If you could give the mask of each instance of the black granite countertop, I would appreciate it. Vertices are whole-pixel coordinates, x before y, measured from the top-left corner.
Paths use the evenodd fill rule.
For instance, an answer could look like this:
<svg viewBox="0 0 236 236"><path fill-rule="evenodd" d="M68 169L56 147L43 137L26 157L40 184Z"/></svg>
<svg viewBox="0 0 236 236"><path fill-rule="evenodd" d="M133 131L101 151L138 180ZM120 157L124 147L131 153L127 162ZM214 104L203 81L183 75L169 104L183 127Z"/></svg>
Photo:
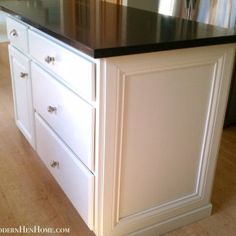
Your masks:
<svg viewBox="0 0 236 236"><path fill-rule="evenodd" d="M151 12L126 7L95 0L0 0L0 9L16 16L23 21L87 54L95 58L101 58L106 57L158 51L212 45L236 42L236 30L229 30L200 23L185 20L178 18L165 16Z"/></svg>

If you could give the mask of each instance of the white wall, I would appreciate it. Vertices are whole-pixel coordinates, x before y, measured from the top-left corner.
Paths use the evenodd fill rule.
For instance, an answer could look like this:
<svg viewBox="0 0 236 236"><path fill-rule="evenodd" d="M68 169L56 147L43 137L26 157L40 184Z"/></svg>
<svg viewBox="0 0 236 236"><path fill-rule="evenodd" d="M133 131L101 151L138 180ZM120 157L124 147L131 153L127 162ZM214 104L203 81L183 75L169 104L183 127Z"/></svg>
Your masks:
<svg viewBox="0 0 236 236"><path fill-rule="evenodd" d="M4 42L8 41L7 37L6 28L6 14L4 12L0 11L0 43L3 42Z"/></svg>
<svg viewBox="0 0 236 236"><path fill-rule="evenodd" d="M141 9L151 11L157 12L158 2L157 0L128 0L123 2L126 2L127 6L128 6Z"/></svg>
<svg viewBox="0 0 236 236"><path fill-rule="evenodd" d="M0 11L0 23L5 23L6 21L6 16L7 14L2 11Z"/></svg>

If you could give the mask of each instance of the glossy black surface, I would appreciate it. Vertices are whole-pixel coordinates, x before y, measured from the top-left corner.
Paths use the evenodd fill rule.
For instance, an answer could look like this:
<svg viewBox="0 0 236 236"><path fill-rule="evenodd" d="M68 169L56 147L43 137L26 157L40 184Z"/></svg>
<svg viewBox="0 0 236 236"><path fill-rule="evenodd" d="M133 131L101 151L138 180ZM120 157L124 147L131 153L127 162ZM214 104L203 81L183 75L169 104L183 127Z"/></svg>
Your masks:
<svg viewBox="0 0 236 236"><path fill-rule="evenodd" d="M229 30L199 23L162 15L150 12L102 2L94 0L0 0L0 8L5 11L11 14L16 15L23 21L64 42L95 58L123 55L174 49L209 45L236 42L236 34L235 30Z"/></svg>

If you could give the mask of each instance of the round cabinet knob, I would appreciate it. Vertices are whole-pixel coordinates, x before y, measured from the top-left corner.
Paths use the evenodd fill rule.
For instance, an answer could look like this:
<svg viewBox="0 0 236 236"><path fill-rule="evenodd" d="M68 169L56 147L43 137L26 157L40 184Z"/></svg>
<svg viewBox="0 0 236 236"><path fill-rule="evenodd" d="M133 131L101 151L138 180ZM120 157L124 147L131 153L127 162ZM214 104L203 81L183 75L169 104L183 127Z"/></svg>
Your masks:
<svg viewBox="0 0 236 236"><path fill-rule="evenodd" d="M21 72L20 74L20 78L24 79L28 77L28 73Z"/></svg>
<svg viewBox="0 0 236 236"><path fill-rule="evenodd" d="M55 57L48 56L45 58L45 62L49 64L53 64L55 61Z"/></svg>
<svg viewBox="0 0 236 236"><path fill-rule="evenodd" d="M10 31L10 35L13 37L17 37L18 35L17 31L14 29Z"/></svg>
<svg viewBox="0 0 236 236"><path fill-rule="evenodd" d="M48 111L50 113L56 113L57 109L57 108L52 106L48 106L47 112Z"/></svg>
<svg viewBox="0 0 236 236"><path fill-rule="evenodd" d="M50 164L51 167L54 168L59 168L59 163L60 162L56 161L53 160Z"/></svg>

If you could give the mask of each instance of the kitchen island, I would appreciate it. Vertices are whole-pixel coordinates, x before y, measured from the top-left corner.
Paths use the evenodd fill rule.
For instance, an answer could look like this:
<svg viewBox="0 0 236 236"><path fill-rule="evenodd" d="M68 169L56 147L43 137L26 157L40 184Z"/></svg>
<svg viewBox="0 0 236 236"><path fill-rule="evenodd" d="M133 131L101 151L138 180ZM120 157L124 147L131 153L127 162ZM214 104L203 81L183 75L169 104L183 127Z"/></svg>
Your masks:
<svg viewBox="0 0 236 236"><path fill-rule="evenodd" d="M0 8L10 14L7 20L8 33L11 44L9 48L15 109L16 124L36 151L90 229L98 236L133 235L158 235L210 215L212 207L210 201L215 168L234 59L236 36L235 32L224 29L140 10L96 1L70 0L2 1L0 3Z"/></svg>

